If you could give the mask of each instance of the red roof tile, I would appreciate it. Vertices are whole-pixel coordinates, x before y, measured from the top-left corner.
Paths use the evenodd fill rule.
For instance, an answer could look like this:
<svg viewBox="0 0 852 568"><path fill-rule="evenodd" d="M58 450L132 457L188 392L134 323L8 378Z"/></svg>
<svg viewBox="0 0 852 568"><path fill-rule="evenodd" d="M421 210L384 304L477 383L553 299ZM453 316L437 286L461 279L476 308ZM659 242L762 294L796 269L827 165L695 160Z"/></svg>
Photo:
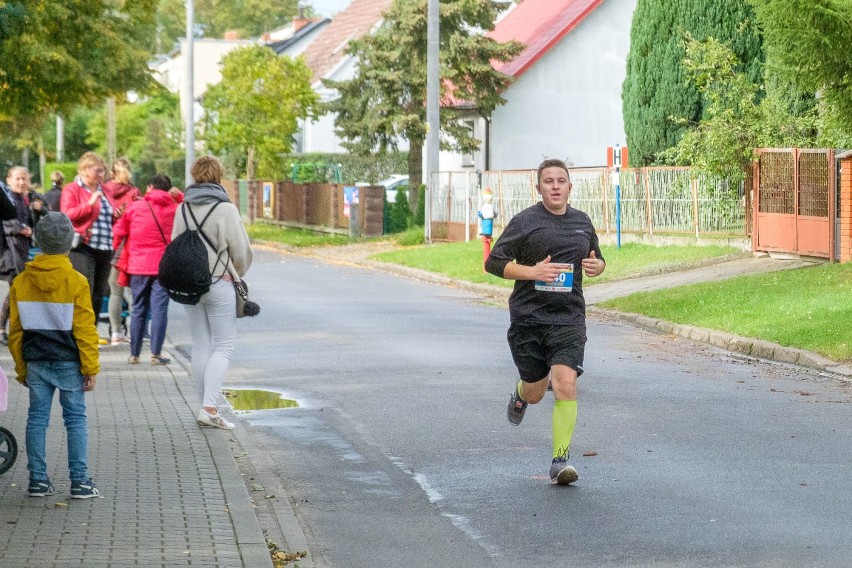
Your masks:
<svg viewBox="0 0 852 568"><path fill-rule="evenodd" d="M308 65L313 71L312 82L323 78L343 60L348 42L369 33L373 26L382 19L382 14L392 5L392 0L352 0L349 6L334 17L332 21L306 49L303 54Z"/></svg>
<svg viewBox="0 0 852 568"><path fill-rule="evenodd" d="M497 24L494 29L486 35L500 42L518 40L527 46L521 54L509 63L496 63L495 69L517 78L531 66L601 4L604 0L523 0Z"/></svg>

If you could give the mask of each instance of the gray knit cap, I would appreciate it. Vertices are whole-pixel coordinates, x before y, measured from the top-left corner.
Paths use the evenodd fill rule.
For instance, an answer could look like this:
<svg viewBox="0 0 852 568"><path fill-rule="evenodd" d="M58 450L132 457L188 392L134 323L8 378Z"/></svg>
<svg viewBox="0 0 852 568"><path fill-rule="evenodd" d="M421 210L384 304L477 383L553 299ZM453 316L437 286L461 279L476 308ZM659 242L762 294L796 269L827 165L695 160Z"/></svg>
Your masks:
<svg viewBox="0 0 852 568"><path fill-rule="evenodd" d="M70 252L74 235L74 230L70 220L64 213L58 212L49 212L39 220L35 228L35 241L43 253L48 254L62 254Z"/></svg>

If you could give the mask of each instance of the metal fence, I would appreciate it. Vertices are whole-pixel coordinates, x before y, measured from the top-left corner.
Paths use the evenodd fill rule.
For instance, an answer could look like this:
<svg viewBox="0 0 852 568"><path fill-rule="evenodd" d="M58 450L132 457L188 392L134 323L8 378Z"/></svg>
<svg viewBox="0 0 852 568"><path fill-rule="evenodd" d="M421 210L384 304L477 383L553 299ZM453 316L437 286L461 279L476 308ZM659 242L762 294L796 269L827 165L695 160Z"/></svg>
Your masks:
<svg viewBox="0 0 852 568"><path fill-rule="evenodd" d="M696 173L688 168L661 167L657 168L631 168L620 172L621 232L645 234L748 235L747 220L750 203L743 184ZM439 172L437 191L433 192L430 210L433 238L459 240L477 234L477 212L481 204L481 189L492 188L494 207L498 214L494 229L502 230L515 214L538 201L535 170L460 172ZM616 188L615 171L604 168L579 169L571 168L570 174L573 185L570 206L588 213L598 232L611 233L616 232Z"/></svg>

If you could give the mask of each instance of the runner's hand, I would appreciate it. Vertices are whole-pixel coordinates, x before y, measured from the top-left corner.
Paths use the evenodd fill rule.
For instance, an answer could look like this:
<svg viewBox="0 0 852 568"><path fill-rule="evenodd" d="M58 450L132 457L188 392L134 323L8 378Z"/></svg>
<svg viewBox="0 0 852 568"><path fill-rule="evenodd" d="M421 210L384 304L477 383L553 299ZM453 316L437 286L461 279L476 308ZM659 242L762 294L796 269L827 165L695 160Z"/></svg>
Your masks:
<svg viewBox="0 0 852 568"><path fill-rule="evenodd" d="M558 278L560 274L564 271L564 265L557 263L551 263L551 256L549 255L533 267L534 271L534 280L538 280L548 282L552 281Z"/></svg>
<svg viewBox="0 0 852 568"><path fill-rule="evenodd" d="M603 260L596 258L596 254L594 250L591 250L589 258L582 259L582 267L586 275L592 277L598 276L602 273L605 267L605 263Z"/></svg>

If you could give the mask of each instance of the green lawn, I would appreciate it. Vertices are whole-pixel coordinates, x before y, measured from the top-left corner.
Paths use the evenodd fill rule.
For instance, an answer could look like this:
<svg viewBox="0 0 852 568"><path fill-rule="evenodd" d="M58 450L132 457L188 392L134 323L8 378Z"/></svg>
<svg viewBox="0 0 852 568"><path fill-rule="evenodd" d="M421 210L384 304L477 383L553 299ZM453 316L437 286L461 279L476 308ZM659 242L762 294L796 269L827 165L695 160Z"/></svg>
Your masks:
<svg viewBox="0 0 852 568"><path fill-rule="evenodd" d="M247 233L251 239L265 241L276 242L296 247L304 247L328 245L341 245L349 243L350 239L346 236L334 234L320 233L313 231L283 227L271 224L257 222L246 226Z"/></svg>
<svg viewBox="0 0 852 568"><path fill-rule="evenodd" d="M644 315L678 323L725 331L739 335L771 341L779 344L813 351L838 361L852 361L852 264L827 264L818 266L680 287L651 293L639 293L605 302L600 306Z"/></svg>
<svg viewBox="0 0 852 568"><path fill-rule="evenodd" d="M584 280L584 286L590 286L599 283L695 263L700 261L736 253L736 249L720 246L679 246L657 247L641 244L632 243L623 245L620 249L615 246L602 246L602 252L608 264L605 271L599 278ZM466 243L449 243L417 246L375 255L374 260L408 266L442 274L461 280L511 287L514 283L483 272L483 247L481 241L471 241Z"/></svg>

